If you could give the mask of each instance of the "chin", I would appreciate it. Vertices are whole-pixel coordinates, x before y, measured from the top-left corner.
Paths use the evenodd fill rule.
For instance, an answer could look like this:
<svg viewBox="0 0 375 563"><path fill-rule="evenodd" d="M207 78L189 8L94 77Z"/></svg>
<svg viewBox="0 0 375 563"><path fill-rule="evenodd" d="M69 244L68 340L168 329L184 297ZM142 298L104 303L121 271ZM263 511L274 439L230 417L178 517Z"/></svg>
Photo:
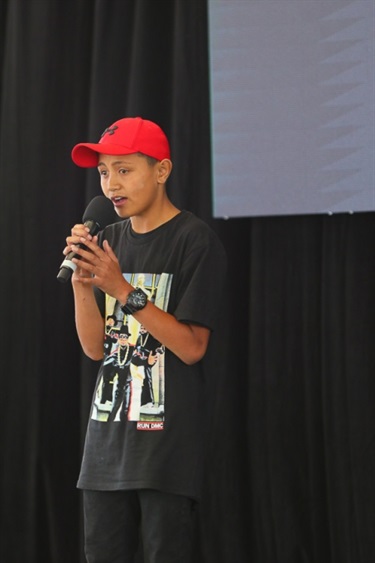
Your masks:
<svg viewBox="0 0 375 563"><path fill-rule="evenodd" d="M128 213L123 209L119 208L115 208L116 214L122 219L126 219L130 217L129 213Z"/></svg>

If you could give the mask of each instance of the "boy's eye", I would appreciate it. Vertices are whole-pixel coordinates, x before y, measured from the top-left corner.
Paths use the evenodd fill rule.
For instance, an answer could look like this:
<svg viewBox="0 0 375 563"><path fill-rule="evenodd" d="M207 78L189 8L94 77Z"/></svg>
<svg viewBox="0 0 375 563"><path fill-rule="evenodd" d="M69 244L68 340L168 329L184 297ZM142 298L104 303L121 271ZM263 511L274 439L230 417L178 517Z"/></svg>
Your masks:
<svg viewBox="0 0 375 563"><path fill-rule="evenodd" d="M122 168L118 170L118 174L123 175L127 174L129 171L128 169ZM108 171L104 169L100 170L100 168L98 171L100 176L108 176Z"/></svg>

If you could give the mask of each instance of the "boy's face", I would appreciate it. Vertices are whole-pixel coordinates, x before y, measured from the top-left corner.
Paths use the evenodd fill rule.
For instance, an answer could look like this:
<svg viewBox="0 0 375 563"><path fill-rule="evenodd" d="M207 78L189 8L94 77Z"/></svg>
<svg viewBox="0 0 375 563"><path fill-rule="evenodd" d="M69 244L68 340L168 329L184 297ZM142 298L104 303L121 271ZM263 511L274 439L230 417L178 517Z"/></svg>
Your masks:
<svg viewBox="0 0 375 563"><path fill-rule="evenodd" d="M115 207L116 212L121 218L125 218L135 216L142 216L146 217L153 209L157 205L158 199L162 197L164 191L161 185L162 171L163 161L155 164L151 165L146 158L139 154L121 155L105 155L99 154L98 165L102 190L105 196L111 199Z"/></svg>

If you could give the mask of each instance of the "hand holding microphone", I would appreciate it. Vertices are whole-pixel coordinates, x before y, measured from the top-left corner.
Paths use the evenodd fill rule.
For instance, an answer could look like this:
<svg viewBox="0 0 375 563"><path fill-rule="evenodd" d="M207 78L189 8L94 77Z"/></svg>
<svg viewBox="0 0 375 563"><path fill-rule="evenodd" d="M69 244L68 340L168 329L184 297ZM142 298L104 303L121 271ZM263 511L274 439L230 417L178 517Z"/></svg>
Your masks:
<svg viewBox="0 0 375 563"><path fill-rule="evenodd" d="M117 215L114 210L113 205L110 200L103 196L95 196L88 205L82 218L84 226L88 228L90 236L95 236L100 231L104 229L108 225L117 221L118 219ZM70 279L76 268L76 264L72 260L78 255L71 250L66 256L61 265L56 279L63 284ZM78 246L82 247L83 245L79 244Z"/></svg>

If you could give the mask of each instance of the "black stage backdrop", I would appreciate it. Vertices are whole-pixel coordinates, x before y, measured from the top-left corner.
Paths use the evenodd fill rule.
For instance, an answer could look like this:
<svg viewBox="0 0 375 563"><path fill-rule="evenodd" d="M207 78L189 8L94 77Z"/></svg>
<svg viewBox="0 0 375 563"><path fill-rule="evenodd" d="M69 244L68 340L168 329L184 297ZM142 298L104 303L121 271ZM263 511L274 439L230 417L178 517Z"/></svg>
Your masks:
<svg viewBox="0 0 375 563"><path fill-rule="evenodd" d="M55 281L65 237L99 187L96 175L76 168L70 160L70 149L78 141L98 138L104 126L122 116L139 114L159 122L171 138L175 166L169 190L173 201L208 221L218 232L228 252L230 269L225 300L218 304L224 318L209 359L215 365L217 377L207 401L212 429L203 499L196 532L195 563L371 563L375 560L374 517L375 356L374 335L375 225L373 213L327 216L294 216L213 220L211 210L210 139L207 40L207 8L204 0L0 0L1 113L0 117L1 341L3 364L1 371L0 559L1 563L83 562L80 494L75 487L92 389L98 365L82 357L75 333L71 288Z"/></svg>

